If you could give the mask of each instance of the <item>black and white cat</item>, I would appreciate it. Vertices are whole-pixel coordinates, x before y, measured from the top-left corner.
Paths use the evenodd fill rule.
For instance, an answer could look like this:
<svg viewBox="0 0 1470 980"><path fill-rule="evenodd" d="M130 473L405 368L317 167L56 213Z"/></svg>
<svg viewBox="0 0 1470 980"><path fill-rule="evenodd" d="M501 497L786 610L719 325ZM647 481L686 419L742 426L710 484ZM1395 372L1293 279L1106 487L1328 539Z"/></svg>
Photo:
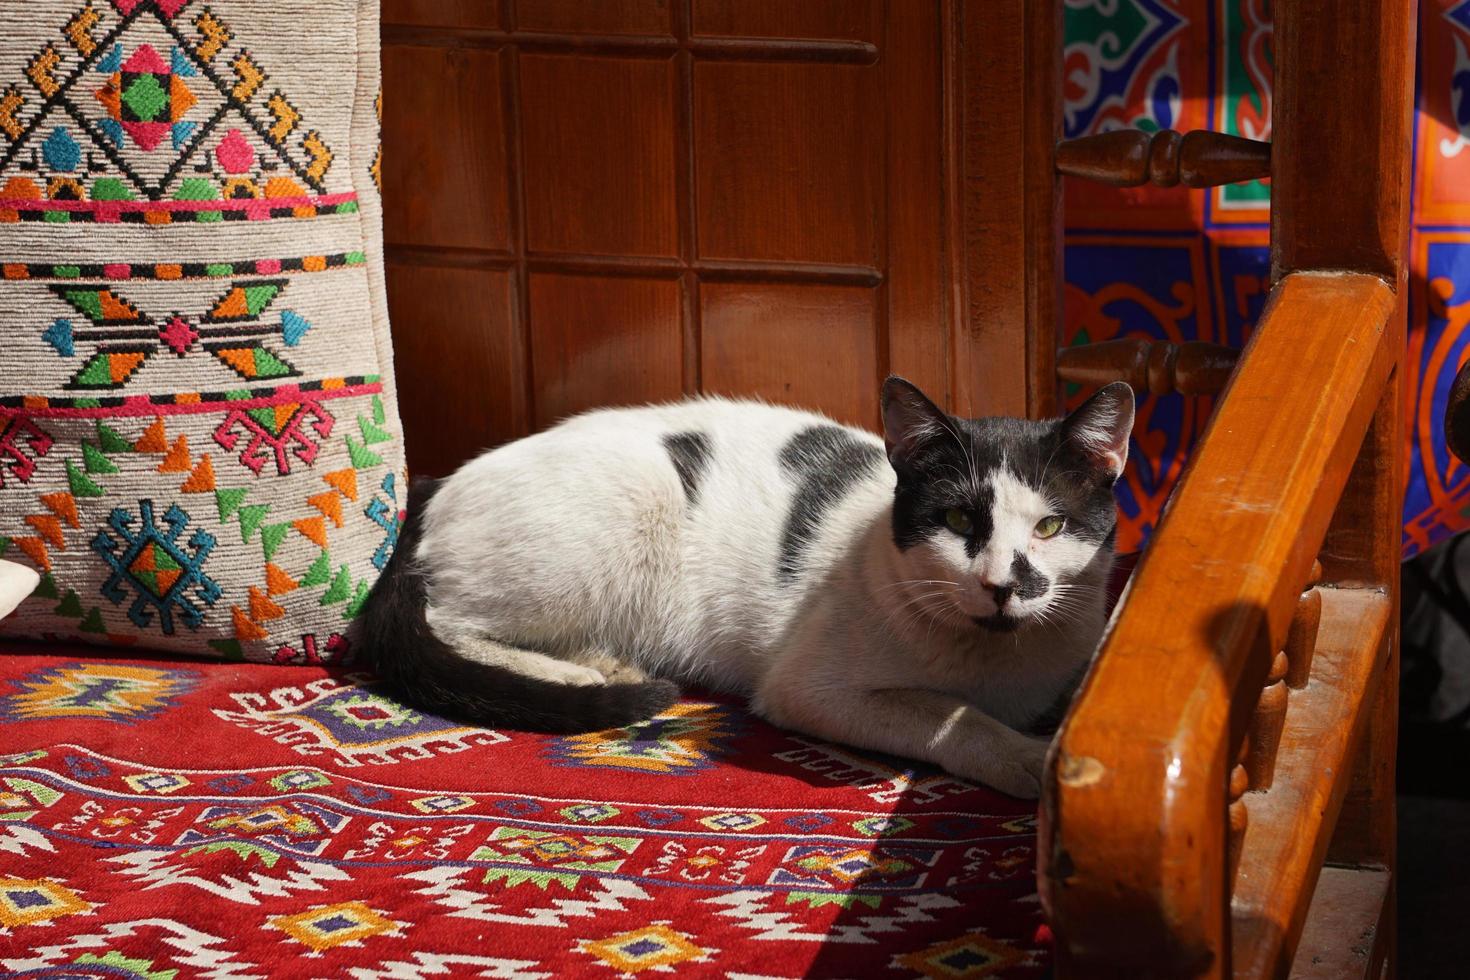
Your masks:
<svg viewBox="0 0 1470 980"><path fill-rule="evenodd" d="M425 709L495 725L558 731L592 730L631 723L668 707L682 681L746 695L755 711L779 725L857 746L925 760L1017 796L1036 796L1047 740L1038 734L1065 704L1102 635L1116 515L1112 489L1125 461L1134 403L1127 384L1109 384L1065 420L963 419L947 416L909 382L891 377L883 387L884 439L814 414L755 402L710 398L642 408L594 411L480 456L437 485L415 484L398 551L364 611L361 642L375 667L404 699Z"/></svg>

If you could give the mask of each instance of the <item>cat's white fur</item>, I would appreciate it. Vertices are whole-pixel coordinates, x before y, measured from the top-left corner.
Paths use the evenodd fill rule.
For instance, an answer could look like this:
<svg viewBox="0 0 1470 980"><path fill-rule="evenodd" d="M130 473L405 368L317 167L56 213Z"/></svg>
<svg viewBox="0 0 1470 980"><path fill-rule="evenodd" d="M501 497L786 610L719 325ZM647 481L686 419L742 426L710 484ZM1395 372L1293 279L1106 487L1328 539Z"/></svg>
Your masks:
<svg viewBox="0 0 1470 980"><path fill-rule="evenodd" d="M984 630L971 619L997 611L985 584L1006 584L1018 550L1055 584L1111 564L1110 550L1066 535L1044 540L1033 533L1037 521L1059 509L1003 470L993 472L994 534L972 561L958 535L940 534L902 552L890 530L896 476L885 462L835 501L803 553L804 573L786 582L776 574L783 528L797 484L779 460L779 449L804 428L835 424L819 415L752 402L710 398L663 406L592 412L482 455L446 480L428 505L417 563L430 574L428 622L434 633L468 657L567 683L600 683L609 672L608 653L649 673L747 695L755 711L780 725L849 744L925 760L1020 797L1037 796L1047 740L1017 731L1049 707L1091 656L1105 624L1102 589L1068 596L1065 584L1017 605L1033 624L1011 633ZM665 435L691 431L707 434L711 450L691 507L663 442ZM850 428L852 436L883 451L882 438Z"/></svg>

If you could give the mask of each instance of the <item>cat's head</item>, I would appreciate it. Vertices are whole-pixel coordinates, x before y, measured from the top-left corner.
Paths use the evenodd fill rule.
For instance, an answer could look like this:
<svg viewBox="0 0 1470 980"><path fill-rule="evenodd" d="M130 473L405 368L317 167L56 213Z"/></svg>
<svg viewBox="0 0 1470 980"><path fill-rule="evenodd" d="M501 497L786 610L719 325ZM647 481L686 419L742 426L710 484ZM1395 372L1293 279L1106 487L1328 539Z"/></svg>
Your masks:
<svg viewBox="0 0 1470 980"><path fill-rule="evenodd" d="M963 419L945 414L911 383L894 376L882 388L886 451L897 476L892 531L907 581L929 583L914 601L936 618L1005 632L1034 622L1062 622L1096 601L1110 565L1116 516L1113 486L1124 467L1134 414L1132 390L1123 382L1107 385L1065 419L1034 421L1006 418Z"/></svg>

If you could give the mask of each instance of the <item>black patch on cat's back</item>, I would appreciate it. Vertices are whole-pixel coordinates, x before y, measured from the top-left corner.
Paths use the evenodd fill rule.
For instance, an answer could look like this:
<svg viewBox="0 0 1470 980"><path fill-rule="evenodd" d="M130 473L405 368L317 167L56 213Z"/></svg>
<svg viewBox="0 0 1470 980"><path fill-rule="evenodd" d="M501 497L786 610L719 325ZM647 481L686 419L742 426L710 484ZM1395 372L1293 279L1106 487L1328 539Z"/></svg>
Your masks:
<svg viewBox="0 0 1470 980"><path fill-rule="evenodd" d="M825 515L847 492L885 458L879 447L863 441L839 426L821 425L804 429L794 435L781 449L779 459L781 466L798 484L782 535L777 571L780 582L791 582L799 574L802 553L815 535Z"/></svg>
<svg viewBox="0 0 1470 980"><path fill-rule="evenodd" d="M709 436L702 432L693 431L667 434L661 439L680 480L686 498L691 506L697 504L700 484L710 459L711 447Z"/></svg>

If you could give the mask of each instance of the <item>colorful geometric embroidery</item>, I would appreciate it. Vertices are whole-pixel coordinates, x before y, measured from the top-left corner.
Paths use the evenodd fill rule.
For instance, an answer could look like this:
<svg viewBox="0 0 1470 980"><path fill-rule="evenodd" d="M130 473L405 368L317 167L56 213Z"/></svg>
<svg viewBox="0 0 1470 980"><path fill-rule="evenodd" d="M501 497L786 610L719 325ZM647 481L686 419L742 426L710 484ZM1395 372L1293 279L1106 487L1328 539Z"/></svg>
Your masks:
<svg viewBox="0 0 1470 980"><path fill-rule="evenodd" d="M386 534L372 556L372 564L380 570L384 568L396 548L401 528L407 516L407 512L399 506L394 473L390 473L385 475L380 487L388 499L373 496L365 510L365 516L381 527Z"/></svg>
<svg viewBox="0 0 1470 980"><path fill-rule="evenodd" d="M878 804L859 786L817 780L772 761L790 737L728 706L743 734L722 764L671 784L656 772L550 768L544 761L550 736L525 733L452 751L405 748L390 769L322 752L303 767L301 731L278 714L279 731L247 730L220 714L306 709L337 692L342 713L374 726L402 707L378 708L343 671L259 665L199 672L199 684L165 713L125 728L56 716L0 726L18 750L0 761L0 847L7 886L62 885L89 907L8 929L26 941L0 944L0 974L122 975L122 959L109 970L75 965L81 951L141 962L152 972L276 975L293 954L307 976L438 976L729 975L861 977L873 974L967 976L998 960L1002 976L1042 976L1049 959L1035 893L1033 807L972 786L961 796ZM15 653L0 686L73 663L70 659ZM129 659L126 665L167 671L171 662ZM40 907L45 899L27 896L20 907Z"/></svg>
<svg viewBox="0 0 1470 980"><path fill-rule="evenodd" d="M277 473L284 476L290 472L288 450L309 466L315 459L320 447L307 428L321 439L331 435L335 419L317 400L309 398L299 402L287 401L268 406L232 410L214 431L214 439L226 451L233 451L244 436L245 444L239 455L239 462L258 476L267 462L272 462ZM381 569L382 565L375 560L374 564Z"/></svg>
<svg viewBox="0 0 1470 980"><path fill-rule="evenodd" d="M62 884L49 879L23 879L8 876L0 878L0 926L11 928L49 922L57 918L90 911L94 906L81 898L76 892Z"/></svg>
<svg viewBox="0 0 1470 980"><path fill-rule="evenodd" d="M215 67L220 54L234 39L230 28L214 13L195 18L196 37L190 39L173 20L182 3L114 4L121 18L88 4L57 34L64 45L47 43L31 62L26 76L41 98L34 103L12 86L4 104L4 128L10 144L0 155L0 172L25 155L38 166L41 184L27 177L12 177L0 192L0 220L23 220L34 214L49 221L88 215L98 220L123 220L134 212L147 224L168 223L178 210L202 221L220 221L230 214L253 216L232 206L263 198L288 210L317 210L297 202L311 191L321 192L334 155L316 129L296 136L301 115L279 89L260 99L265 74L248 51L238 51L232 60L233 81ZM150 205L144 210L125 210L141 196ZM44 196L48 206L41 211L24 207ZM350 193L337 203L356 203Z"/></svg>
<svg viewBox="0 0 1470 980"><path fill-rule="evenodd" d="M781 865L772 874L769 883L804 888L844 890L860 887L863 891L904 890L918 887L924 883L928 869L938 861L940 850L876 845L872 847L856 847L827 844L806 844L788 849Z"/></svg>
<svg viewBox="0 0 1470 980"><path fill-rule="evenodd" d="M176 313L151 317L106 284L82 283L50 286L50 290L89 320L92 326L74 326L70 319L56 318L42 336L63 357L75 357L77 343L94 343L95 351L66 383L67 388L114 390L123 387L132 375L153 355L166 350L181 358L201 348L246 381L291 377L300 373L264 343L261 337L279 333L286 346L296 346L311 325L292 310L282 311L280 322L272 326L258 322L289 283L287 279L236 281L203 312L189 317Z"/></svg>
<svg viewBox="0 0 1470 980"><path fill-rule="evenodd" d="M0 306L26 314L0 363L0 551L45 573L38 590L0 625L6 635L120 645L137 644L260 662L338 663L351 652L345 636L392 549L400 512L383 481L404 479L394 394L378 374L387 363L378 213L359 214L359 195L377 201L367 175L377 60L366 6L330 0L305 21L288 6L219 0L48 0L28 6L26 29L0 37L0 62L13 77L0 79L0 223L15 222L0 259ZM323 218L303 231L270 218Z"/></svg>
<svg viewBox="0 0 1470 980"><path fill-rule="evenodd" d="M289 273L311 273L366 264L366 256L361 250L321 255L231 262L137 263L122 262L73 264L39 263L6 263L0 266L0 277L8 280L105 278L116 281L139 280L156 280L171 281L256 275L271 276Z"/></svg>
<svg viewBox="0 0 1470 980"><path fill-rule="evenodd" d="M647 970L673 974L676 967L691 963L708 963L720 950L712 948L703 948L694 944L688 935L674 930L669 922L660 922L639 929L621 933L599 940L582 942L580 948L607 966L624 974L635 974Z"/></svg>
<svg viewBox="0 0 1470 980"><path fill-rule="evenodd" d="M893 957L893 965L913 971L930 980L955 980L959 978L976 978L995 975L999 972L1023 962L1027 957L1024 952L989 938L978 930L955 939L936 944L926 949Z"/></svg>
<svg viewBox="0 0 1470 980"><path fill-rule="evenodd" d="M315 907L297 914L272 918L268 924L317 953L345 944L361 946L361 940L380 935L398 936L403 926L379 913L359 900Z"/></svg>
<svg viewBox="0 0 1470 980"><path fill-rule="evenodd" d="M656 717L624 728L560 738L548 743L550 759L557 765L604 768L662 774L688 774L707 769L729 750L729 742L740 731L728 707L716 704L685 701L674 705Z"/></svg>
<svg viewBox="0 0 1470 980"><path fill-rule="evenodd" d="M0 697L0 721L70 718L96 719L130 724L153 718L174 705L177 698L195 688L199 680L198 672L181 669L165 669L119 664L77 662L55 666L25 676L15 681L21 692Z"/></svg>
<svg viewBox="0 0 1470 980"><path fill-rule="evenodd" d="M498 881L512 887L528 882L543 890L554 883L570 891L575 889L582 873L597 874L615 874L642 842L639 838L597 834L583 835L498 826L493 830L484 844L471 853L471 859L495 862L486 872L486 882Z"/></svg>
<svg viewBox="0 0 1470 980"><path fill-rule="evenodd" d="M138 224L156 226L174 223L233 221L263 221L273 219L298 219L357 213L359 207L356 193L309 195L272 193L278 187L269 184L261 197L250 196L243 199L198 201L182 200L137 202L94 199L89 201L59 200L41 201L37 187L25 178L13 178L0 188L0 222L35 221L51 223L85 222Z"/></svg>
<svg viewBox="0 0 1470 980"><path fill-rule="evenodd" d="M155 524L153 500L139 500L137 517L122 507L112 510L107 527L99 531L91 547L114 571L101 587L102 594L117 606L129 596L125 582L136 596L128 610L129 619L140 628L150 628L156 615L160 630L165 634L173 634L175 611L190 629L198 629L206 613L196 602L211 608L223 594L219 584L202 570L205 561L215 546L216 538L201 528L195 528L186 545L178 541L190 524L190 517L178 504L171 504L163 517L164 529Z"/></svg>
<svg viewBox="0 0 1470 980"><path fill-rule="evenodd" d="M0 418L0 489L4 489L7 471L22 483L29 483L36 470L36 461L47 454L55 442L26 415L13 415L7 418Z"/></svg>
<svg viewBox="0 0 1470 980"><path fill-rule="evenodd" d="M183 117L199 102L184 78L198 75L193 66L179 55L181 49L175 48L172 66L164 62L148 43L140 44L94 94L106 110L107 119L98 124L115 145L123 143L123 133L143 151L153 151L165 136L169 136L175 149L183 146L198 124ZM81 153L63 129L56 128L52 136L64 139L67 153L59 162L48 153L46 162L57 169L74 170ZM120 60L121 48L109 60Z"/></svg>
<svg viewBox="0 0 1470 980"><path fill-rule="evenodd" d="M507 736L485 729L466 727L406 708L352 681L358 675L346 675L341 682L329 677L301 687L272 690L268 698L254 693L235 694L238 710L214 709L215 716L285 745L303 756L330 755L339 766L384 765L505 741Z"/></svg>
<svg viewBox="0 0 1470 980"><path fill-rule="evenodd" d="M320 400L381 393L383 389L379 375L359 375L293 383L275 387L117 396L62 398L22 395L0 397L0 410L22 408L35 417L104 418L139 415L198 414L227 407L245 410L270 406L289 401Z"/></svg>
<svg viewBox="0 0 1470 980"><path fill-rule="evenodd" d="M350 655L350 644L346 637L339 633L332 633L319 650L316 636L312 634L303 635L299 649L289 644L284 644L278 648L271 662L277 664L320 665L335 664L347 661ZM275 566L268 566L268 580L270 577L270 569ZM278 591L273 585L272 591Z"/></svg>

